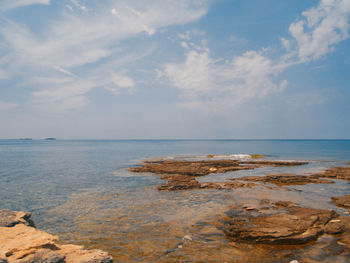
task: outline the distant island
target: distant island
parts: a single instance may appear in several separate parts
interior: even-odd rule
[[[51,140],[56,140],[56,138],[46,138],[43,140],[48,140],[53,141]]]
[[[18,140],[34,140],[31,138],[21,138]]]

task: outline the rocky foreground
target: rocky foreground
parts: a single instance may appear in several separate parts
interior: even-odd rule
[[[109,263],[113,262],[113,258],[105,252],[101,250],[86,250],[81,246],[66,244],[61,244],[57,243],[58,237],[36,229],[34,223],[31,219],[31,214],[28,212],[17,212],[5,210],[0,210],[0,263],[14,262],[19,263],[38,263],[36,262],[48,263]]]
[[[350,216],[341,216],[333,210],[316,209],[299,206],[291,202],[280,201],[271,204],[269,200],[263,200],[258,207],[242,207],[234,208],[230,211],[231,215],[231,219],[226,222],[225,234],[232,240],[242,242],[258,243],[278,245],[292,245],[305,244],[317,240],[322,234],[337,235],[338,241],[343,243],[350,249],[350,244],[348,243],[350,231]]]

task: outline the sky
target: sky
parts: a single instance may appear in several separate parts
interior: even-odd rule
[[[350,139],[350,0],[164,0],[0,0],[0,139],[29,137],[34,138],[56,137],[62,139],[297,139]]]

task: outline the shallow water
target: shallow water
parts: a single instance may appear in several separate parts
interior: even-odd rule
[[[171,192],[160,192],[155,189],[161,182],[157,175],[129,173],[125,168],[132,166],[144,159],[159,157],[176,158],[202,158],[209,154],[262,154],[271,159],[310,160],[310,164],[297,167],[273,167],[205,176],[197,179],[203,181],[221,181],[244,176],[284,172],[300,174],[307,174],[323,170],[331,166],[342,165],[350,158],[350,141],[204,141],[30,141],[9,140],[0,142],[0,208],[15,210],[28,210],[33,212],[33,218],[39,228],[60,236],[62,241],[84,245],[93,248],[101,248],[111,253],[118,262],[285,262],[302,257],[307,262],[346,262],[348,258],[333,241],[332,237],[325,236],[312,246],[278,249],[266,246],[254,246],[242,244],[234,244],[225,238],[220,221],[231,207],[243,203],[255,204],[262,199],[281,200],[289,200],[307,206],[316,208],[335,209],[339,213],[345,213],[342,209],[336,208],[330,201],[331,196],[349,194],[349,183],[338,181],[334,184],[314,184],[290,187],[277,191],[260,188],[228,190],[198,190]],[[330,247],[327,255],[321,254],[325,246]]]

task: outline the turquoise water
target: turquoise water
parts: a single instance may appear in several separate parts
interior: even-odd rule
[[[201,220],[224,212],[228,205],[240,199],[249,198],[249,194],[239,190],[234,192],[204,191],[159,192],[154,189],[162,182],[158,177],[147,174],[132,174],[125,169],[147,158],[164,157],[172,158],[178,156],[190,157],[211,154],[261,154],[270,159],[297,160],[311,160],[310,164],[302,167],[288,168],[291,173],[307,173],[322,170],[330,166],[341,165],[350,160],[350,140],[58,140],[54,141],[36,140],[0,140],[0,209],[31,211],[38,227],[60,236],[66,241],[104,249],[116,256],[136,253],[138,256],[125,259],[121,262],[135,262],[150,261],[144,254],[157,259],[160,253],[154,248],[155,257],[148,251],[136,252],[123,242],[126,238],[139,250],[145,246],[140,243],[140,239],[159,243],[158,249],[167,251],[167,244],[177,243],[177,237],[191,230],[190,225]],[[292,197],[297,201],[305,200],[312,204],[317,204],[319,199],[324,201],[323,207],[332,207],[328,201],[331,195],[348,193],[350,189],[347,183],[339,182],[332,185],[313,185],[294,187],[294,189],[305,190],[305,194],[282,192],[275,198]],[[258,170],[205,176],[199,180],[207,181],[222,181],[232,177],[263,174],[269,172],[283,172],[285,168],[266,168]],[[168,233],[176,225],[173,236]],[[272,198],[272,193],[264,192],[267,197]]]

